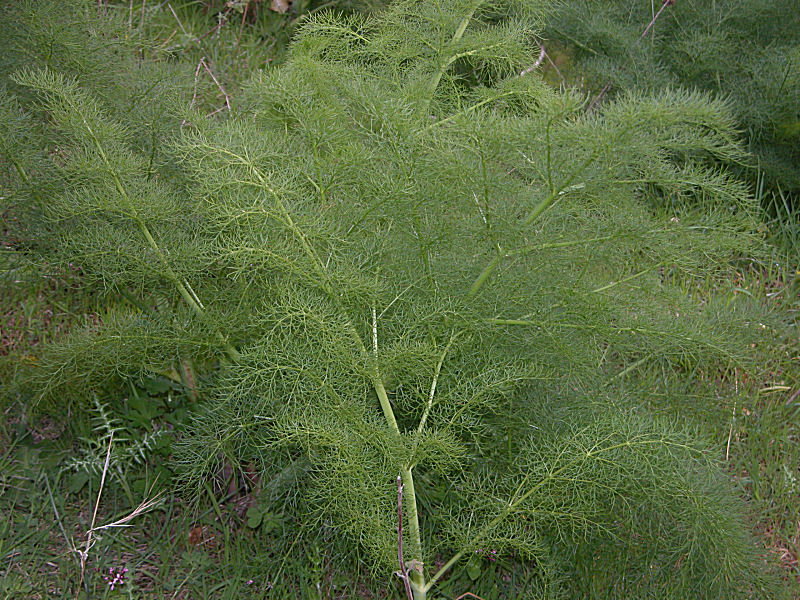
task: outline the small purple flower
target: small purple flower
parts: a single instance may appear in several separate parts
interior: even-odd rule
[[[109,587],[112,591],[117,587],[125,584],[125,576],[129,569],[125,567],[120,568],[118,567],[110,567],[108,570],[108,575],[104,575],[104,580],[108,583]]]

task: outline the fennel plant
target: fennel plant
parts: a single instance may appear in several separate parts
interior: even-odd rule
[[[29,381],[45,399],[75,398],[117,380],[165,370],[187,356],[206,368],[201,381],[202,408],[183,438],[180,455],[186,486],[201,485],[223,464],[254,464],[264,480],[262,495],[308,536],[322,528],[358,547],[376,576],[388,580],[395,572],[414,600],[432,598],[471,557],[486,551],[535,565],[536,577],[524,597],[750,598],[771,593],[740,507],[710,453],[686,428],[648,413],[646,392],[627,393],[624,384],[646,366],[660,371],[664,383],[698,372],[711,377],[754,365],[764,317],[743,302],[722,306],[693,297],[674,282],[721,275],[740,257],[759,254],[754,202],[745,186],[715,164],[744,157],[727,106],[700,94],[674,90],[647,97],[632,93],[589,113],[584,98],[547,87],[535,72],[520,76],[537,54],[532,39],[544,19],[545,3],[525,1],[402,1],[369,19],[318,13],[303,22],[285,65],[255,75],[225,118],[207,118],[184,101],[170,103],[158,117],[171,124],[151,146],[128,120],[133,118],[81,84],[83,75],[44,61],[16,72],[2,103],[13,209],[30,215],[29,252],[81,265],[89,280],[130,299],[133,310],[111,312],[42,353]]]

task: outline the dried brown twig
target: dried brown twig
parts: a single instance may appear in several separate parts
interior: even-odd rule
[[[217,87],[223,95],[225,100],[225,105],[211,112],[206,116],[212,116],[221,111],[226,109],[230,112],[231,108],[230,97],[211,69],[205,57],[202,57],[198,63],[194,73],[194,83],[192,99],[190,103],[190,109],[194,108],[197,102],[198,88],[198,81],[201,68],[207,72]],[[184,120],[181,125],[184,126],[188,124],[188,122]]]
[[[664,10],[669,6],[674,6],[675,0],[663,0],[662,6],[650,22],[642,33],[640,38],[644,38],[655,23]]]
[[[403,492],[403,483],[401,475],[397,475],[397,505],[398,527],[398,558],[400,569],[397,574],[403,581],[406,594],[408,600],[413,600],[413,594],[410,583],[408,569],[404,561],[403,548],[403,510],[402,506]]]
[[[108,470],[110,463],[111,452],[113,440],[113,431],[109,438],[106,456],[103,469],[99,488],[92,517],[91,526],[86,535],[86,540],[84,550],[79,552],[80,564],[80,581],[78,591],[82,587],[85,580],[85,572],[86,564],[90,550],[94,544],[94,535],[96,519]]]
[[[544,44],[539,43],[540,49],[540,53],[536,61],[530,66],[520,72],[519,76],[523,76],[528,74],[532,72],[540,66],[544,60],[547,55],[546,50]]]
[[[80,575],[80,580],[78,588],[78,595],[85,581],[86,567],[90,551],[95,543],[95,532],[110,528],[127,527],[130,521],[154,508],[161,499],[157,496],[143,502],[127,515],[110,523],[100,526],[95,526],[98,512],[111,460],[111,453],[114,436],[113,432],[109,437],[107,450],[99,487],[94,508],[90,527],[86,534],[86,541],[83,550],[73,549],[79,555]]]
[[[230,111],[231,109],[230,98],[227,92],[211,70],[208,64],[205,60],[205,57],[202,57],[200,63],[203,67],[210,76],[220,91],[223,95],[225,99],[225,108]],[[222,107],[210,114],[218,112],[224,108]]]

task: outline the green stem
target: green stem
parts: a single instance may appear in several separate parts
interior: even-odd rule
[[[523,226],[527,227],[533,223],[548,209],[552,206],[567,192],[573,181],[587,169],[597,158],[603,147],[598,147],[589,156],[576,170],[572,172],[558,188],[552,190],[552,182],[547,182],[552,191],[542,201],[533,208],[523,222]],[[498,254],[482,271],[471,287],[467,295],[468,300],[474,298],[505,257],[520,253],[517,251],[506,255]],[[624,127],[615,137],[614,141],[621,138],[630,130],[632,126]],[[550,159],[548,153],[548,164]],[[548,172],[548,181],[550,176]]]
[[[166,275],[172,281],[180,295],[197,316],[213,329],[221,344],[223,349],[231,360],[236,361],[242,356],[239,352],[216,327],[209,319],[204,307],[197,296],[188,283],[181,281],[169,264],[164,253],[159,246],[146,225],[142,220],[137,217],[136,220],[141,232],[150,246],[156,253],[165,270]]]
[[[410,583],[415,600],[425,600],[427,589],[423,570],[421,532],[412,467],[403,467],[400,472],[404,487],[407,500],[407,512],[409,524],[409,532],[411,544],[411,556],[414,561],[413,565],[409,572]]]
[[[26,185],[30,185],[30,178],[21,163],[14,158],[10,156],[10,161],[18,173],[20,177]]]
[[[152,309],[146,305],[141,301],[135,297],[126,290],[118,286],[114,286],[120,295],[134,306],[143,312],[148,312]]]
[[[531,252],[542,250],[564,248],[595,242],[605,241],[621,237],[618,235],[609,235],[589,239],[558,242],[528,246],[512,251],[504,253],[498,253],[495,257],[482,271],[471,287],[467,295],[468,300],[474,298],[488,279],[499,266],[504,259],[522,255]]]
[[[467,299],[470,300],[474,298],[486,282],[503,260],[504,256],[503,254],[497,254],[483,270],[475,281],[474,281],[467,294]]]
[[[312,262],[320,278],[323,289],[334,301],[336,297],[329,285],[326,270],[324,264],[301,228],[297,225],[288,209],[281,199],[280,194],[271,186],[263,173],[247,158],[222,147],[207,145],[210,150],[224,154],[232,158],[239,164],[248,168],[257,181],[242,182],[264,190],[271,195],[280,214],[280,219],[300,243],[303,251]]]
[[[378,363],[378,342],[377,313],[375,307],[372,310],[372,332],[373,354],[373,370],[372,383],[379,400],[379,402],[388,425],[395,435],[400,436],[400,431],[386,390],[383,382]],[[353,332],[359,343],[361,342],[354,329]]]
[[[425,131],[449,122],[459,117],[470,113],[485,105],[496,101],[506,97],[518,94],[520,92],[514,91],[509,91],[497,95],[493,97],[482,100],[456,113],[432,123],[425,127]]]
[[[644,357],[633,363],[609,379],[609,382],[619,379],[624,378],[626,375],[645,363],[653,357],[653,354],[649,354]]]
[[[621,448],[659,444],[673,445],[686,448],[686,446],[670,442],[662,438],[657,439],[631,440],[608,446],[604,448],[589,450],[550,473],[521,495],[508,502],[498,515],[483,527],[473,536],[471,544],[466,548],[461,550],[454,555],[431,577],[426,586],[426,590],[431,589],[442,576],[466,554],[468,548],[474,546],[484,536],[493,529],[506,518],[521,504],[548,482],[559,477],[562,473],[581,461]],[[525,484],[524,479],[518,490]]]
[[[170,265],[164,253],[160,248],[146,224],[141,218],[135,215],[134,219],[148,244],[156,254],[165,270],[165,274],[173,283],[181,296],[190,307],[205,323],[211,327],[220,341],[223,349],[230,359],[235,361],[239,359],[241,355],[238,351],[209,319],[195,292],[187,282],[181,281]],[[133,203],[118,174],[113,168],[102,145],[89,124],[85,123],[89,135],[114,182],[116,189],[132,209]]]
[[[431,104],[437,88],[444,74],[451,64],[457,59],[458,55],[453,55],[440,66],[433,78],[429,84],[427,92],[424,97],[425,101],[423,108],[423,114],[427,113]],[[482,3],[480,0],[474,3],[474,7],[467,13],[459,24],[450,42],[450,45],[454,44],[461,40],[469,24],[478,8]]]
[[[415,446],[407,466],[401,469],[401,476],[408,501],[408,509],[409,529],[412,545],[412,556],[417,557],[418,563],[408,572],[413,595],[415,600],[425,600],[427,595],[427,587],[424,579],[423,564],[421,560],[422,554],[421,529],[419,522],[418,508],[416,500],[415,488],[412,470],[416,452],[419,444],[419,439],[432,408],[440,373],[447,355],[457,335],[452,335],[441,355],[436,367],[432,381],[427,404],[417,428]]]
[[[387,392],[376,368],[376,372],[372,381],[373,387],[377,395],[386,421],[393,433],[399,436],[400,432]]]
[[[658,264],[629,276],[618,281],[611,282],[601,287],[594,289],[589,293],[598,293],[607,290],[616,286],[638,278],[651,272],[655,269],[661,267],[666,263],[660,263]]]
[[[523,226],[529,226],[535,221],[551,206],[559,199],[563,192],[587,165],[585,165],[568,178],[565,183],[556,190],[554,190],[532,210],[523,222]],[[498,254],[482,271],[471,287],[467,295],[468,300],[474,298],[492,274],[504,259],[512,254]]]
[[[417,436],[421,435],[427,421],[430,412],[432,408],[440,374],[446,357],[450,350],[458,334],[452,334],[437,363],[432,380],[427,403],[417,429]]]
[[[552,31],[562,37],[569,40],[582,49],[596,56],[600,55],[597,51],[587,46],[576,39],[563,32],[560,31],[551,26]]]
[[[414,481],[412,470],[414,466],[409,463],[401,468],[400,472],[407,500],[406,514],[408,515],[411,556],[415,566],[409,572],[410,582],[415,600],[425,600],[427,590],[422,569],[422,548],[421,533]],[[378,363],[378,344],[377,313],[375,308],[372,308],[372,340],[374,360],[372,383],[387,423],[395,436],[401,438],[401,433],[383,382]]]
[[[582,245],[597,242],[607,241],[621,237],[623,234],[613,234],[615,235],[600,236],[593,238],[578,240],[573,240],[561,242],[556,242],[526,246],[510,252],[506,253],[504,257],[512,257],[526,254],[532,252],[549,249],[558,249]],[[654,231],[647,233],[656,233]]]

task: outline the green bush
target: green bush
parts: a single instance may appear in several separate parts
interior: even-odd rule
[[[760,255],[756,204],[743,184],[715,165],[745,156],[726,105],[697,93],[629,94],[588,115],[581,98],[549,89],[537,75],[518,76],[537,52],[530,44],[545,7],[533,2],[408,1],[368,19],[320,14],[305,20],[284,66],[255,76],[226,118],[213,120],[159,93],[157,147],[141,143],[147,126],[114,100],[151,71],[116,60],[105,65],[119,74],[105,86],[83,84],[94,76],[57,63],[18,70],[3,103],[3,150],[12,167],[6,175],[15,209],[34,214],[22,252],[82,265],[88,279],[128,296],[137,309],[112,312],[43,352],[27,383],[56,405],[85,398],[114,381],[167,371],[183,358],[206,366],[198,385],[203,407],[183,437],[180,459],[186,486],[202,485],[224,462],[257,470],[263,486],[259,507],[290,527],[285,536],[314,536],[321,528],[361,551],[362,559],[385,581],[396,571],[416,599],[453,591],[452,569],[487,555],[530,566],[534,575],[516,597],[753,598],[776,594],[750,539],[744,514],[709,451],[685,428],[648,413],[648,391],[627,394],[618,384],[647,366],[660,372],[650,392],[660,394],[690,374],[723,378],[731,368],[758,369],[754,345],[769,332],[767,317],[742,302],[717,303],[686,292],[694,279],[725,278],[734,260]],[[289,575],[273,582],[289,595]]]

